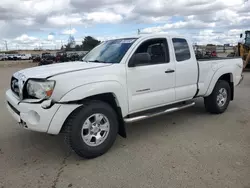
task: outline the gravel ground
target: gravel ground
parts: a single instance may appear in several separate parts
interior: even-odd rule
[[[9,61],[0,61],[0,68],[11,67],[22,67],[31,66],[35,66],[38,64],[31,61],[33,60],[19,60],[13,61],[7,60]]]
[[[119,137],[109,152],[98,158],[90,160],[81,159],[66,146],[62,136],[50,136],[45,134],[27,131],[20,128],[6,110],[4,92],[8,88],[10,76],[14,72],[27,65],[21,65],[17,67],[0,68],[0,118],[1,122],[0,141],[0,188],[7,188],[28,187],[33,188],[40,187],[57,188],[74,187],[81,188],[121,187],[128,188],[151,187],[177,188],[181,187],[200,188],[206,187],[217,188],[227,187],[234,188],[250,188],[250,95],[250,72],[246,72],[244,81],[236,90],[235,99],[230,105],[229,109],[223,115],[211,115],[205,112],[202,99],[198,99],[195,106],[185,110],[144,121],[128,125],[128,139]]]

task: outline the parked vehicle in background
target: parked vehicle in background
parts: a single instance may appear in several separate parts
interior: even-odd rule
[[[197,50],[196,49],[195,54],[196,58],[199,59],[203,58],[203,55],[201,51]]]
[[[56,57],[53,55],[49,53],[43,53],[42,56],[41,60],[38,64],[38,66],[46,65],[51,64],[55,62],[56,62]]]
[[[204,55],[205,58],[207,58],[211,57],[211,51],[206,51]]]
[[[217,57],[217,55],[216,51],[212,51],[211,53],[211,57]]]
[[[4,54],[0,54],[0,61],[3,61],[7,59],[7,56]]]
[[[20,54],[16,54],[13,56],[13,60],[21,60],[21,55]]]
[[[125,123],[129,123],[191,107],[195,104],[193,98],[203,97],[206,110],[211,113],[216,114],[224,113],[233,99],[235,86],[239,84],[242,79],[243,62],[241,58],[211,58],[197,60],[190,40],[184,37],[174,36],[169,36],[162,34],[138,36],[132,38],[124,38],[105,41],[93,49],[83,58],[83,62],[58,63],[49,66],[24,69],[13,74],[10,85],[11,89],[6,92],[7,107],[9,111],[19,124],[25,129],[53,134],[65,133],[65,137],[71,147],[80,157],[93,158],[101,155],[108,151],[116,139],[118,132],[121,136],[126,137]]]
[[[9,60],[14,60],[14,54],[9,54],[7,55],[8,59]]]
[[[71,61],[79,61],[79,57],[78,53],[70,53],[72,54],[68,54],[68,60]]]
[[[32,58],[31,54],[21,54],[21,60],[31,60]]]
[[[8,60],[8,57],[6,53],[4,56],[4,60]]]
[[[52,53],[46,52],[44,53],[42,53],[41,58],[45,58],[52,55],[50,54]]]
[[[57,52],[56,55],[56,62],[62,62],[62,60],[63,56],[67,53],[63,52],[59,51],[61,52]]]
[[[36,55],[32,55],[32,61],[35,62],[40,62],[41,58],[39,54],[34,54]]]
[[[74,52],[70,51],[72,52],[59,51],[61,52],[57,52],[56,55],[56,63],[66,62],[75,61],[82,61],[82,59],[87,53],[87,51],[82,51],[84,52],[80,51],[81,52],[77,51]]]

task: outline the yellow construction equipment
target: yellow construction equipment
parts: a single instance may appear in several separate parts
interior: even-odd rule
[[[237,47],[237,51],[236,53],[237,55],[242,57],[244,64],[243,69],[245,69],[247,65],[248,67],[250,64],[250,31],[245,31],[245,37],[244,39],[243,36],[243,34],[240,35],[240,38],[243,38],[243,39],[244,40],[240,42],[239,42]]]

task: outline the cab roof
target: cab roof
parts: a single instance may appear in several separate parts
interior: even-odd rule
[[[187,39],[189,37],[177,35],[171,35],[164,33],[166,34],[162,33],[155,33],[153,34],[142,34],[129,36],[123,37],[119,37],[116,39],[124,39],[135,38],[139,39],[137,38],[145,39],[143,38],[154,37],[163,37],[178,38],[183,38]],[[114,38],[113,40],[115,40]]]

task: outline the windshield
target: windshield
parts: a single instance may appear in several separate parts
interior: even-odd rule
[[[135,42],[136,38],[128,38],[124,39],[118,39],[106,41],[102,43],[98,46],[89,52],[83,59],[83,61],[90,62],[112,63],[120,63],[121,60],[125,54],[134,42]]]

